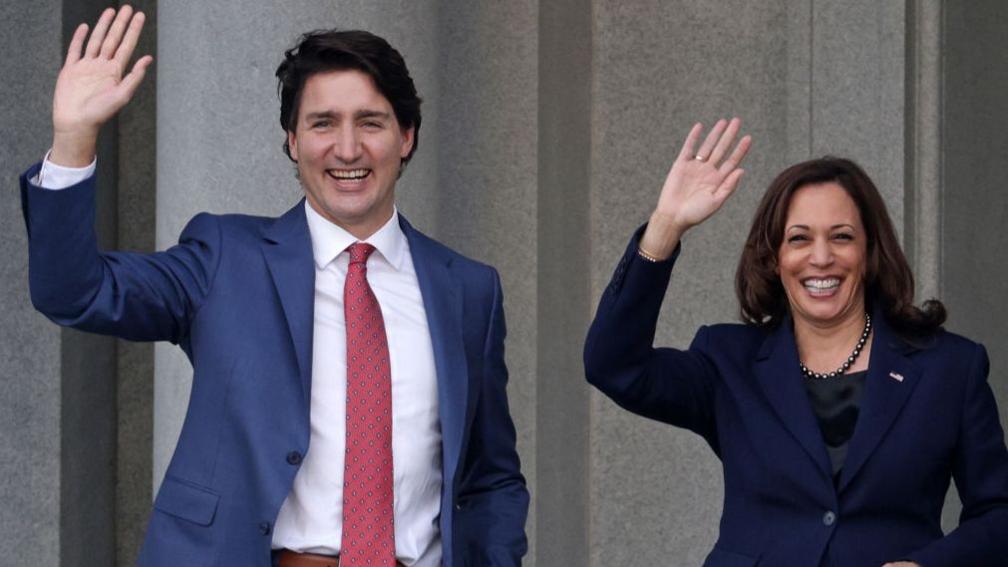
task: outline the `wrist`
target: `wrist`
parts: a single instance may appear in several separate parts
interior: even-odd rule
[[[639,242],[639,248],[648,257],[661,261],[670,257],[678,244],[682,235],[687,229],[668,216],[661,213],[655,212],[651,216],[646,229]]]
[[[56,165],[67,167],[86,167],[94,160],[97,142],[97,132],[55,132],[51,151],[49,155],[49,161]]]

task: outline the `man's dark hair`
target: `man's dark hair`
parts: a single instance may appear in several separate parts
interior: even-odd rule
[[[277,69],[278,93],[281,102],[280,122],[286,133],[295,131],[303,88],[308,78],[317,73],[345,70],[358,70],[370,76],[379,92],[390,102],[399,125],[403,130],[414,129],[413,144],[409,154],[401,162],[404,166],[417,149],[421,122],[420,99],[401,54],[382,38],[366,31],[352,30],[344,31],[333,29],[312,31],[302,35],[297,45],[285,52],[284,60]],[[286,155],[293,161],[286,138],[283,145]]]

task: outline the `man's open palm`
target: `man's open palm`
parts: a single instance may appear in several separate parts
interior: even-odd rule
[[[65,63],[58,77],[54,94],[53,111],[54,141],[52,160],[58,163],[63,162],[67,165],[79,165],[80,158],[79,154],[93,152],[93,145],[101,125],[113,116],[130,100],[153,59],[150,55],[139,58],[129,73],[124,75],[144,24],[144,15],[140,12],[134,13],[131,7],[123,6],[117,13],[111,8],[104,11],[89,37],[86,23],[78,26],[70,43]]]

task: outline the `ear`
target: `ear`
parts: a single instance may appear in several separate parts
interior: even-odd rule
[[[298,161],[297,139],[294,131],[289,130],[287,131],[288,137],[288,144],[289,148],[290,156],[295,162]]]
[[[403,159],[408,156],[413,147],[414,141],[415,127],[411,127],[402,133],[402,140],[400,150],[400,157]]]

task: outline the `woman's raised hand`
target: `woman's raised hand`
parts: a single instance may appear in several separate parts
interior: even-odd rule
[[[132,8],[126,4],[117,12],[111,8],[104,10],[88,39],[88,25],[82,24],[76,29],[69,46],[65,63],[57,79],[53,103],[53,120],[54,132],[53,149],[49,159],[57,164],[71,166],[85,166],[93,159],[98,132],[103,124],[118,112],[132,97],[152,60],[149,55],[140,58],[124,76],[144,23],[143,12],[134,13]]]
[[[685,231],[702,222],[715,213],[736,188],[744,172],[739,166],[751,146],[751,136],[744,136],[732,147],[742,123],[737,117],[728,121],[723,119],[718,121],[710,131],[698,149],[696,147],[704,128],[698,123],[693,126],[667,176],[647,229],[641,239],[639,248],[647,254],[660,259],[667,258],[672,252]]]

